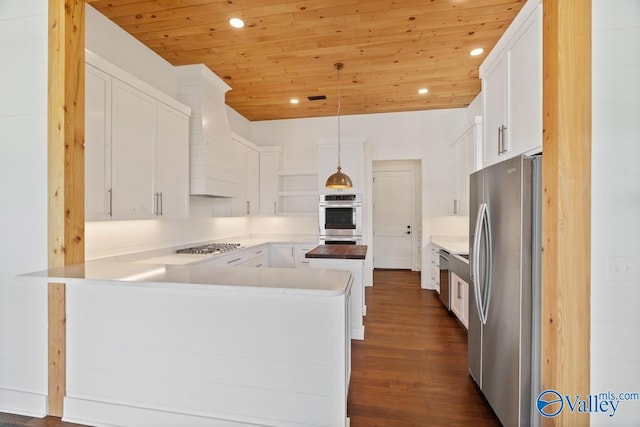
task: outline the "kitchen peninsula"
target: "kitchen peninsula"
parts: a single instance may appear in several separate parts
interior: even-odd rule
[[[64,420],[92,425],[217,426],[347,426],[346,405],[350,368],[349,313],[351,274],[341,271],[277,268],[219,267],[209,263],[180,265],[103,261],[90,261],[84,264],[68,266],[23,276],[23,280],[66,283],[67,389],[64,405]]]

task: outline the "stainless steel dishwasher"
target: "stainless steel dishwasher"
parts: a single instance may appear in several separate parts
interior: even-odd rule
[[[446,309],[450,311],[450,277],[449,273],[450,267],[450,253],[443,249],[439,249],[439,262],[440,284],[440,299]]]

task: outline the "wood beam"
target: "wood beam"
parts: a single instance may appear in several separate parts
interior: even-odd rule
[[[83,0],[49,0],[48,113],[48,262],[49,268],[84,262],[84,48],[85,42],[84,33],[85,5]],[[48,322],[49,326],[48,343],[48,413],[57,416],[63,416],[63,399],[66,393],[65,368],[66,361],[65,306],[65,284],[50,284],[48,290]]]
[[[553,389],[563,394],[587,396],[590,391],[590,292],[591,164],[591,1],[577,0],[543,0],[543,117],[544,139],[542,235],[543,242],[542,265],[542,390]],[[589,426],[589,416],[570,412],[566,407],[557,417],[543,419],[543,426]]]

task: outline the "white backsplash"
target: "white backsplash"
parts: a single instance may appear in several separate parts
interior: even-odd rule
[[[468,216],[445,216],[441,217],[435,217],[430,219],[430,225],[431,235],[440,236],[468,236],[469,232],[469,220]]]
[[[203,241],[231,238],[250,234],[250,219],[246,217],[230,217],[210,218],[195,218],[179,220],[148,220],[87,222],[85,226],[85,259],[92,259],[175,246]]]
[[[197,214],[193,209],[195,205],[191,203],[192,213],[191,219],[171,220],[98,221],[85,223],[85,259],[93,259],[158,249],[206,241],[245,238],[250,235],[259,236],[291,236],[296,239],[302,236],[308,236],[310,242],[317,240],[318,232],[317,216],[286,217],[282,216],[264,217],[220,217],[202,216],[212,208],[199,204]]]
[[[318,219],[316,214],[311,216],[296,216],[286,217],[282,216],[254,217],[251,218],[251,235],[308,235],[317,237],[319,232]]]

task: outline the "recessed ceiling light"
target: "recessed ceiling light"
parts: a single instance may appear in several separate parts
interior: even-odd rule
[[[484,51],[484,49],[482,48],[476,48],[472,50],[471,50],[469,54],[469,55],[473,56],[476,56],[481,55]]]
[[[299,102],[300,101],[296,98],[291,98],[290,101],[291,104],[298,104]]]
[[[229,21],[229,23],[232,27],[237,28],[241,28],[245,26],[245,24],[243,20],[239,18],[232,18]]]
[[[428,93],[429,90],[426,88],[422,88],[418,90],[419,95],[420,94],[424,94]]]

